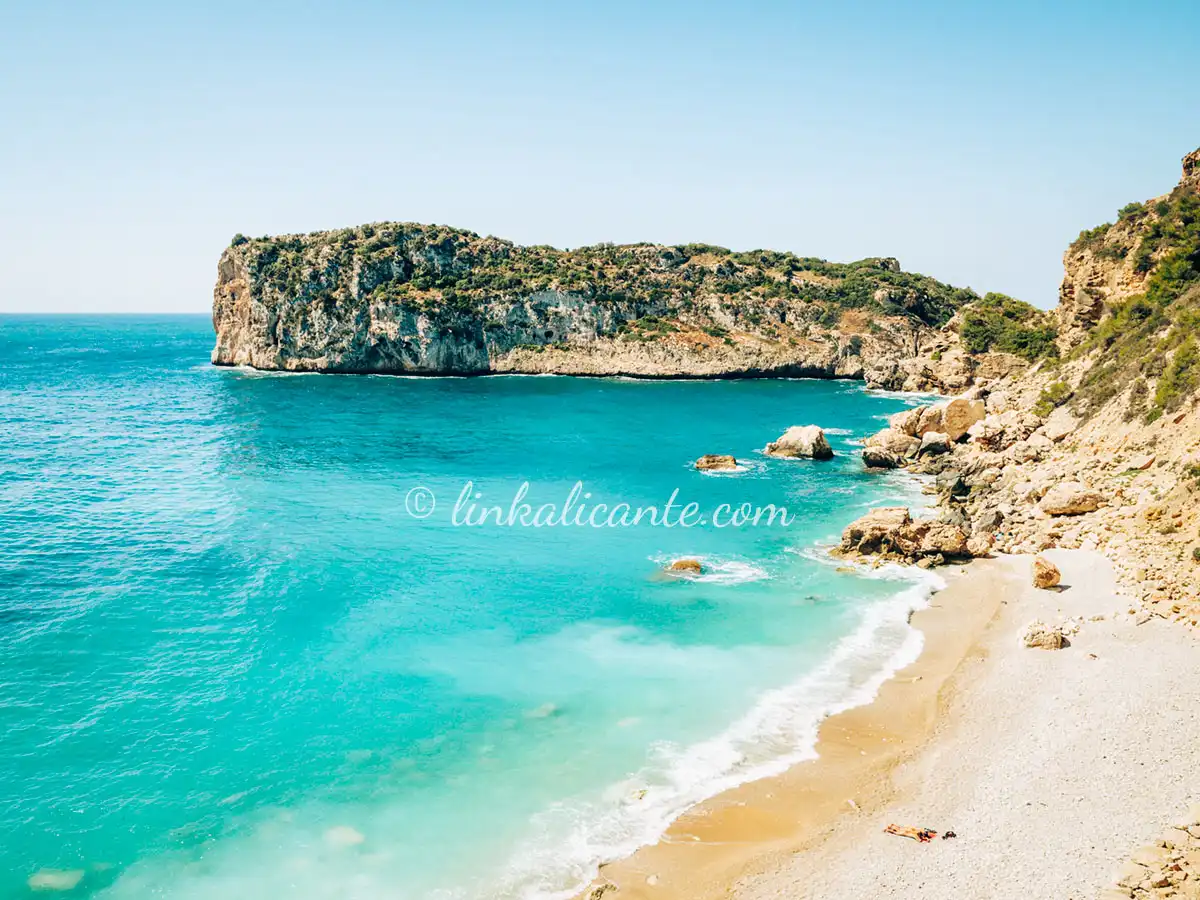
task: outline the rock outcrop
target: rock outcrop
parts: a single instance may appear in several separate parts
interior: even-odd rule
[[[685,574],[702,574],[704,570],[702,563],[698,560],[690,558],[680,558],[672,561],[667,568],[670,572]]]
[[[216,336],[213,363],[290,371],[439,374],[542,373],[670,378],[691,377],[802,376],[862,379],[875,386],[905,390],[952,389],[970,381],[972,367],[917,363],[947,353],[957,338],[940,329],[973,294],[902,270],[892,258],[837,264],[769,251],[738,253],[706,245],[600,245],[568,251],[521,245],[456,229],[407,223],[385,223],[335,231],[254,239],[238,236],[220,258],[212,312]]]
[[[738,466],[736,459],[731,455],[706,454],[698,459],[694,465],[695,469],[702,471],[727,471],[736,470]]]
[[[814,424],[806,426],[792,426],[777,440],[768,444],[765,450],[767,455],[780,458],[805,458],[823,460],[832,458],[834,453],[822,429]]]

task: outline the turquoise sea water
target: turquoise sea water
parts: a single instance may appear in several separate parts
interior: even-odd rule
[[[915,488],[900,477],[863,473],[854,442],[907,402],[840,381],[658,382],[553,378],[434,379],[271,375],[209,367],[210,323],[202,317],[0,317],[0,897],[28,895],[27,879],[41,868],[84,871],[71,896],[206,898],[406,898],[547,897],[570,892],[593,875],[596,863],[652,840],[689,803],[809,755],[820,716],[869,697],[881,679],[920,648],[905,616],[929,587],[897,572],[868,576],[840,572],[819,554],[849,519],[882,502],[913,502]],[[483,505],[507,505],[524,481],[530,504],[563,503],[576,481],[597,502],[663,506],[673,492],[708,516],[720,503],[787,506],[793,525],[731,528],[454,526],[451,507],[469,480]],[[768,460],[757,451],[791,424],[822,424],[839,456],[830,462]],[[701,475],[689,463],[707,452],[735,454],[747,464],[738,475]],[[698,579],[662,577],[662,564],[682,555],[702,558],[708,570]],[[405,500],[420,486],[437,502],[428,518],[409,516]]]

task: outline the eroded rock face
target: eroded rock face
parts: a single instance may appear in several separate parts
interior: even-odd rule
[[[924,433],[921,439],[921,443],[918,452],[918,456],[935,455],[943,454],[948,452],[950,448],[950,440],[947,434],[931,431]]]
[[[1047,589],[1059,585],[1061,578],[1060,570],[1053,563],[1041,556],[1036,556],[1033,562],[1032,569],[1033,585],[1040,589]]]
[[[792,426],[777,440],[767,445],[766,450],[767,455],[782,458],[807,458],[820,460],[833,458],[834,453],[821,428],[814,425]]]
[[[703,471],[727,471],[737,469],[737,460],[731,455],[706,454],[698,459],[693,466],[698,470]]]
[[[820,277],[796,268],[802,262],[786,254],[752,256],[655,245],[602,246],[566,251],[518,245],[456,229],[410,223],[384,223],[336,231],[248,240],[240,237],[221,255],[214,294],[215,364],[288,371],[441,374],[519,373],[634,376],[651,378],[791,376],[859,378],[881,388],[947,390],[936,371],[915,374],[902,365],[947,342],[939,327],[946,308],[970,297],[924,276],[911,276],[912,285],[893,284],[894,260],[867,260],[853,265],[823,264]],[[844,308],[834,289],[848,276],[879,283],[878,308]],[[909,315],[890,315],[884,307],[908,309]],[[764,282],[777,285],[767,296],[760,289]]]
[[[1039,504],[1041,510],[1051,516],[1068,516],[1089,513],[1099,508],[1103,502],[1103,497],[1096,491],[1078,482],[1065,482],[1054,485],[1044,495]]]

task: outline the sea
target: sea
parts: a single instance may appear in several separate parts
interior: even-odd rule
[[[907,620],[937,586],[934,576],[909,569],[848,567],[827,555],[846,523],[876,505],[922,505],[920,484],[902,473],[866,473],[858,455],[862,439],[919,397],[866,391],[860,382],[807,380],[658,381],[524,376],[457,378],[277,374],[209,365],[213,326],[207,316],[2,316],[0,332],[0,895],[124,898],[394,898],[404,900],[571,897],[607,862],[657,839],[680,812],[718,792],[812,758],[820,719],[871,699],[881,683],[920,652],[921,638]],[[830,461],[769,459],[762,449],[790,425],[821,425],[837,455]],[[704,474],[692,464],[703,453],[734,454],[736,471]],[[700,561],[701,572],[665,572],[680,557]]]

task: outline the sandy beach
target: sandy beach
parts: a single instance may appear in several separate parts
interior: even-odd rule
[[[713,798],[677,821],[662,841],[604,869],[589,893],[651,898],[823,898],[911,896],[930,898],[1087,898],[1099,896],[1135,847],[1152,842],[1200,797],[1200,643],[1190,631],[1138,612],[1116,590],[1111,564],[1098,552],[1059,550],[1045,553],[1063,572],[1060,590],[1037,590],[1030,583],[1031,556],[1005,556],[950,570],[949,584],[912,621],[927,637],[921,658],[885,685],[873,704],[828,718],[820,730],[817,760]],[[1020,646],[1019,633],[1031,619],[1051,621],[1083,620],[1069,647],[1054,652]],[[883,833],[889,823],[956,832],[956,838],[925,844]]]

